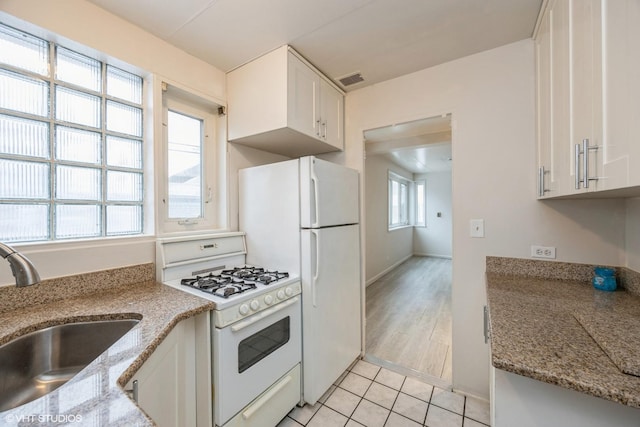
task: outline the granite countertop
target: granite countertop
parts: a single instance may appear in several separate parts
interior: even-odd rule
[[[70,298],[23,307],[0,313],[0,345],[28,332],[59,324],[81,321],[116,319],[140,319],[139,323],[110,348],[68,382],[54,391],[40,398],[11,410],[0,413],[0,425],[52,425],[115,426],[142,426],[154,424],[123,389],[126,384],[149,356],[178,322],[213,308],[209,301],[152,281],[145,281],[112,288],[106,291],[74,296]]]
[[[487,298],[489,307],[492,363],[496,368],[640,409],[640,377],[623,373],[617,365],[580,323],[597,321],[600,332],[607,329],[615,331],[611,339],[624,341],[634,338],[640,325],[640,297],[628,291],[605,292],[594,289],[583,277],[579,281],[566,278],[540,277],[513,274],[509,269],[495,268],[496,259],[488,260],[487,278]],[[640,362],[640,349],[634,352],[617,356],[634,358],[628,362]]]

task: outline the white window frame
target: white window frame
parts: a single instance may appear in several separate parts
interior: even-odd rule
[[[217,164],[216,120],[214,110],[218,107],[213,105],[209,106],[199,102],[194,102],[180,95],[178,89],[168,90],[168,86],[165,82],[162,97],[162,129],[163,127],[161,150],[158,154],[160,165],[157,182],[159,189],[159,197],[157,213],[158,217],[158,234],[181,233],[193,231],[210,230],[217,228],[217,210],[216,206],[219,201],[216,195],[217,191],[216,172]],[[183,219],[169,218],[167,201],[168,189],[168,161],[167,157],[168,147],[168,136],[167,119],[169,109],[203,121],[202,167],[202,185],[203,215],[199,218],[187,218]]]
[[[414,227],[426,227],[427,225],[426,221],[427,215],[427,203],[426,180],[424,179],[414,180],[414,189],[413,193],[415,202]],[[419,201],[418,193],[422,193],[423,206],[420,206]],[[422,211],[422,215],[423,219],[422,221],[419,220],[420,216],[420,211]]]
[[[388,229],[389,231],[410,226],[410,207],[411,181],[390,170],[388,172],[388,193],[387,197],[388,203]],[[393,183],[397,183],[401,189],[403,185],[406,190],[405,195],[406,199],[404,209],[404,215],[400,214],[400,220],[396,222],[392,222],[394,209],[393,202],[393,188],[392,190]]]

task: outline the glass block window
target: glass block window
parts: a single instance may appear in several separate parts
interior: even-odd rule
[[[143,230],[143,81],[142,77],[67,48],[4,25],[0,23],[0,241],[11,242],[86,238],[140,234]]]

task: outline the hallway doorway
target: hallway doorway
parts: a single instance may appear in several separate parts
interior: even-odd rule
[[[452,370],[451,265],[452,248],[451,165],[451,115],[444,115],[365,131],[365,273],[366,277],[365,302],[365,359],[405,374],[414,376],[441,387],[451,387],[453,374]]]

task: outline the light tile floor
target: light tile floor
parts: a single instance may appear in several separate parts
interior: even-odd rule
[[[278,427],[297,427],[301,426],[320,427],[414,427],[485,427],[489,425],[489,403],[476,398],[468,397],[438,388],[414,378],[405,376],[360,359],[345,372],[315,405],[294,408],[278,425]]]

